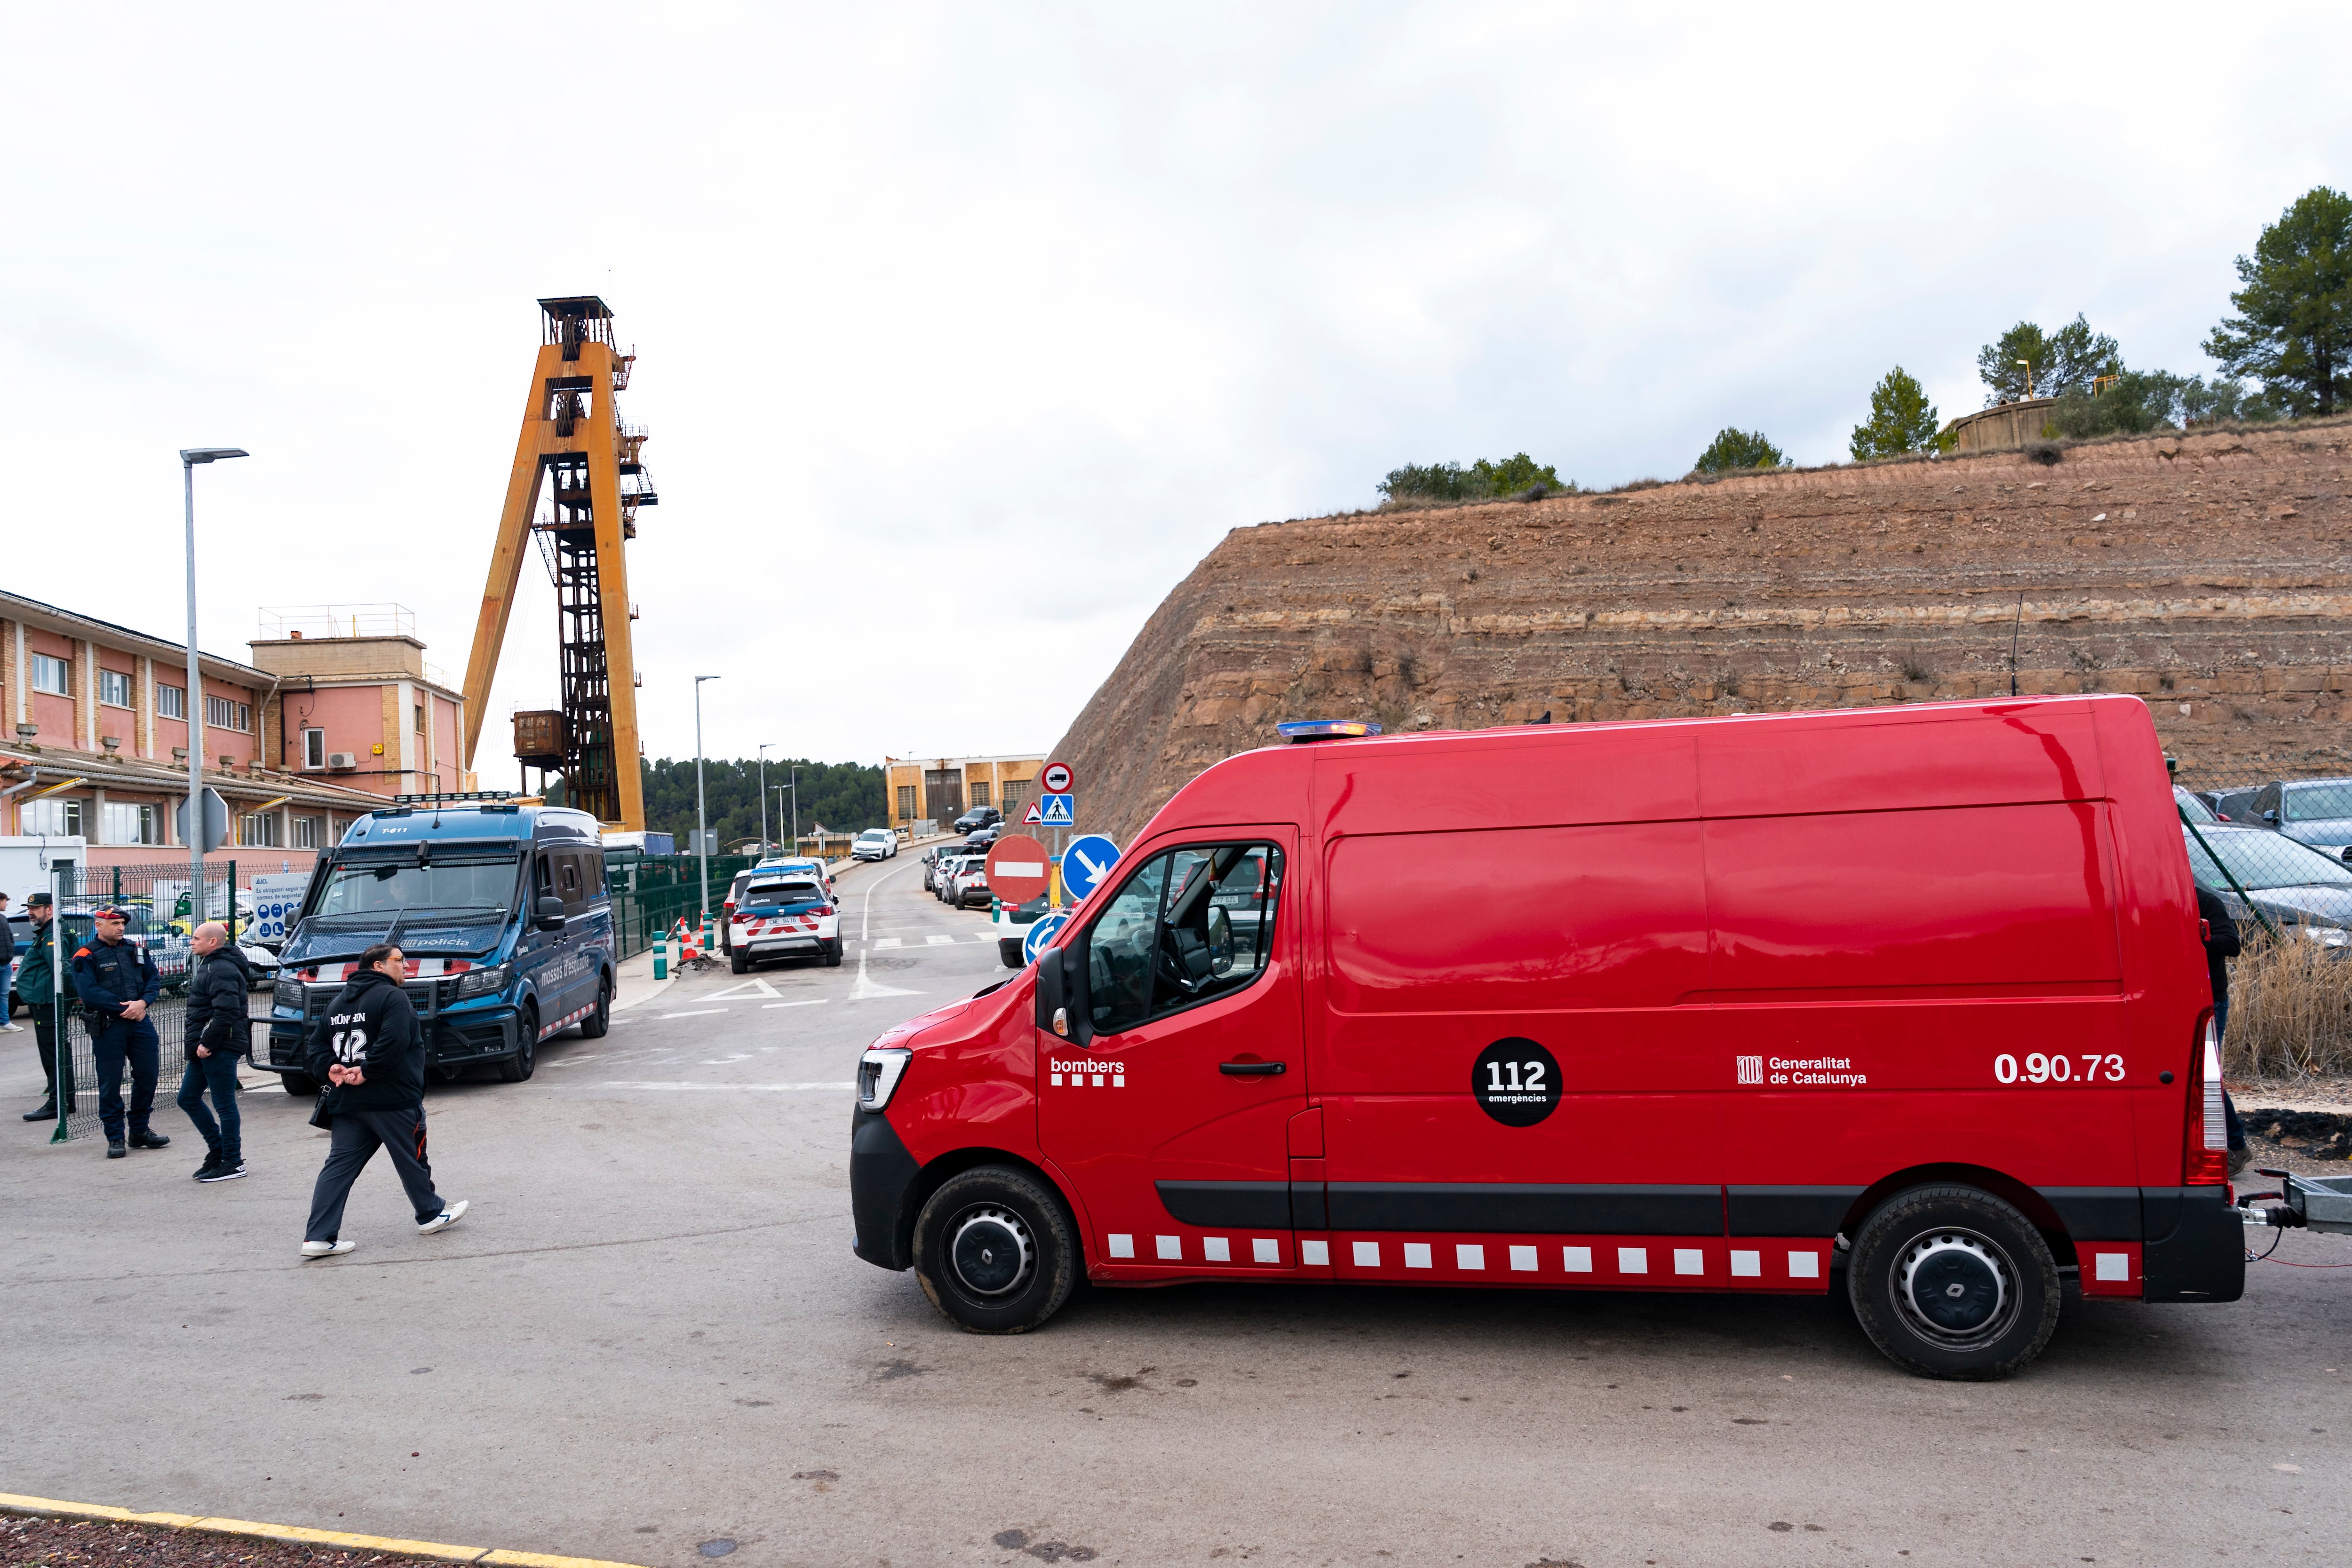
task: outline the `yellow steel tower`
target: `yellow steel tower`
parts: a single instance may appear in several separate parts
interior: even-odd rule
[[[638,831],[644,825],[631,621],[623,541],[635,535],[635,509],[657,500],[639,455],[646,433],[620,423],[613,395],[626,387],[635,356],[615,350],[610,309],[599,298],[541,299],[544,330],[527,399],[466,679],[465,762],[472,769],[522,564],[535,531],[558,590],[562,714],[534,728],[554,737],[530,742],[541,767],[560,760],[568,801],[616,828]],[[551,503],[548,518],[537,517],[543,485]]]

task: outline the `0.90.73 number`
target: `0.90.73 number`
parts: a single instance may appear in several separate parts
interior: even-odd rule
[[[2078,1057],[2082,1065],[2078,1071],[2073,1059],[2062,1054],[2046,1056],[2039,1052],[2028,1054],[2023,1060],[2022,1077],[2031,1083],[2091,1082],[2102,1079],[2110,1082],[2122,1082],[2126,1074],[2121,1055],[2089,1053]],[[2002,1084],[2015,1083],[2021,1075],[2018,1058],[2006,1053],[1995,1057],[1994,1076]]]

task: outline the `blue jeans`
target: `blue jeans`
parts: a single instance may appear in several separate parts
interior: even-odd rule
[[[133,1083],[129,1112],[130,1132],[148,1134],[159,1072],[160,1041],[152,1022],[144,1019],[133,1022],[114,1015],[89,1013],[85,1017],[93,1032],[93,1051],[99,1080],[100,1119],[109,1143],[120,1141],[125,1136],[125,1112],[121,1083],[127,1061]]]
[[[222,1051],[210,1056],[188,1061],[176,1101],[210,1149],[232,1164],[241,1161],[241,1119],[236,1103],[237,1057]],[[206,1107],[205,1098],[207,1088],[219,1116]]]

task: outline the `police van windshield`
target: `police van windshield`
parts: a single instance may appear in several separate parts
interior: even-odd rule
[[[748,888],[740,902],[746,905],[778,905],[821,902],[824,895],[819,888],[808,882],[788,882],[757,885]]]
[[[437,858],[421,866],[412,858],[344,861],[331,867],[309,915],[312,919],[375,918],[403,911],[415,915],[459,912],[503,912],[509,908],[517,885],[518,858],[512,854]]]

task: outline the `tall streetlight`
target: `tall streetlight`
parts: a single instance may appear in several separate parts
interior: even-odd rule
[[[702,728],[700,716],[700,685],[708,681],[724,677],[718,675],[697,675],[694,687],[697,741],[697,775],[698,817],[697,847],[699,855],[701,915],[707,919],[709,912],[709,842],[705,805]]]
[[[205,718],[199,663],[193,482],[194,465],[250,455],[246,450],[230,448],[182,449],[185,513],[186,629],[186,691],[184,701],[184,716],[187,729],[188,794],[186,818],[191,865],[189,929],[192,933],[205,919],[204,865],[205,829],[202,772],[205,747]],[[234,899],[232,894],[229,919],[235,926]]]
[[[777,743],[762,743],[758,749],[760,774],[761,828],[761,852],[763,856],[768,847],[766,837],[767,820],[765,810],[764,751]]]
[[[797,778],[798,765],[793,765],[791,769],[792,827],[793,853],[798,855],[797,810]]]

